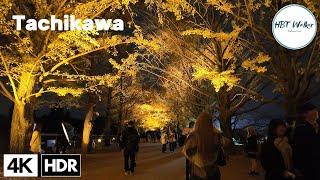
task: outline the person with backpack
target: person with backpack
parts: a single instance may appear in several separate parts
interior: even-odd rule
[[[194,130],[187,138],[184,146],[182,151],[185,157],[189,160],[190,166],[190,180],[220,180],[220,171],[218,165],[222,166],[225,165],[225,156],[222,147],[222,137],[221,132],[216,129],[213,125],[212,120],[212,116],[206,112],[202,112],[198,118],[196,122]]]
[[[140,139],[138,132],[135,128],[134,126],[134,122],[133,121],[129,121],[127,127],[122,134],[122,136],[121,149],[123,150],[124,160],[124,165],[125,175],[132,175],[134,172],[136,164],[135,160],[137,151],[138,151],[139,146],[138,146]],[[130,160],[130,164],[129,162]]]

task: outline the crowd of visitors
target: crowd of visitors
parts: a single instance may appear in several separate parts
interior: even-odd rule
[[[247,128],[247,137],[244,150],[250,162],[249,175],[254,176],[259,176],[258,164],[259,159],[265,172],[265,180],[320,180],[320,143],[319,120],[317,107],[311,104],[305,104],[302,108],[299,118],[290,125],[286,122],[280,119],[272,119],[268,126],[268,133],[267,138],[259,149],[259,137],[253,127]],[[186,180],[217,180],[222,179],[220,174],[219,167],[226,164],[226,159],[223,150],[224,143],[221,132],[216,129],[211,121],[212,116],[203,111],[198,118],[194,128],[187,137],[182,151],[187,160],[186,167]]]
[[[270,121],[268,132],[268,140],[263,144],[261,152],[261,163],[266,172],[265,179],[268,180],[283,180],[287,179],[310,180],[316,180],[320,179],[320,139],[318,115],[318,111],[316,107],[310,103],[302,107],[302,118],[292,125],[295,127],[290,127],[283,121],[279,119],[274,119]],[[286,133],[291,129],[290,133]]]
[[[319,119],[318,111],[317,107],[311,104],[305,104],[302,108],[299,118],[289,124],[285,121],[280,119],[272,119],[269,123],[267,137],[261,146],[259,144],[259,137],[253,127],[247,128],[247,136],[244,150],[250,162],[249,171],[250,176],[260,176],[258,165],[260,161],[265,173],[265,180],[320,180],[320,142]],[[224,150],[225,142],[222,132],[214,127],[211,114],[204,111],[200,114],[195,123],[190,123],[189,127],[180,132],[178,128],[167,127],[162,129],[159,139],[162,146],[162,153],[167,152],[167,146],[169,146],[169,151],[174,152],[178,145],[183,146],[182,152],[186,159],[186,180],[220,180],[221,178],[219,167],[226,165],[226,156]],[[125,175],[129,175],[134,173],[136,165],[136,154],[139,150],[139,146],[140,136],[133,121],[129,121],[122,132],[119,145],[123,151]],[[40,126],[35,126],[30,143],[30,151],[34,153],[41,153],[41,130]],[[156,133],[153,138],[156,139]]]

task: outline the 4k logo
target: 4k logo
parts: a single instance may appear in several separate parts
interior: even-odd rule
[[[3,165],[4,171],[4,177],[37,177],[38,175],[38,155],[36,154],[5,154],[4,157]]]

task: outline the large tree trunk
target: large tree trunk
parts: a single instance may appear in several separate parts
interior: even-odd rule
[[[219,114],[220,126],[224,136],[230,140],[232,140],[232,124],[231,122],[232,112],[230,112],[231,107],[230,106],[230,99],[228,93],[228,92],[224,86],[219,92],[219,100],[218,104],[219,108]]]
[[[90,142],[90,136],[93,124],[92,123],[94,111],[94,104],[89,104],[89,108],[85,118],[83,130],[82,144],[81,148],[82,150],[82,154],[87,154],[88,152],[88,146]]]
[[[108,146],[110,145],[111,131],[111,119],[112,121],[111,115],[111,111],[112,95],[112,88],[108,88],[107,97],[107,101],[106,114],[104,130],[105,134],[105,145]]]
[[[10,152],[13,153],[21,153],[28,152],[29,148],[29,142],[31,138],[32,129],[31,126],[33,121],[32,112],[27,112],[26,110],[26,106],[25,104],[20,102],[21,103],[15,103],[12,118],[11,126],[10,145]]]
[[[105,146],[109,146],[110,145],[111,135],[111,118],[108,116],[107,115],[105,122],[105,127],[104,132],[105,130],[105,140],[104,144]]]
[[[224,143],[226,143],[225,146],[226,151],[231,152],[234,150],[234,143],[232,139],[233,135],[232,125],[231,120],[231,116],[223,114],[221,114],[219,118],[220,118],[220,126],[224,137],[227,138],[227,142]]]
[[[224,136],[227,138],[231,140],[232,138],[232,130],[231,117],[228,116],[224,117],[226,116],[220,116],[220,126]]]
[[[286,117],[286,121],[291,124],[292,123],[303,120],[302,119],[302,115],[300,111],[301,111],[300,109],[301,107],[305,102],[297,100],[298,99],[287,97],[285,102],[284,105],[285,113]]]
[[[14,103],[14,107],[13,111],[11,124],[10,141],[10,152],[13,153],[20,153],[27,152],[29,149],[29,142],[31,138],[31,135],[32,131],[31,126],[33,122],[33,111],[31,103],[27,105],[24,99],[24,97],[28,97],[32,92],[34,87],[35,81],[34,76],[31,75],[33,74],[27,73],[23,73],[20,78],[20,84],[17,91],[17,94],[19,98]]]

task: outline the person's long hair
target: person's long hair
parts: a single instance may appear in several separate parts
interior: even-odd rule
[[[253,135],[257,135],[256,134],[254,127],[251,126],[247,128],[247,137],[249,137]]]
[[[197,136],[197,143],[198,151],[201,155],[203,158],[207,158],[209,159],[214,157],[214,152],[217,150],[218,138],[214,131],[214,127],[212,121],[212,116],[206,112],[202,112],[198,117],[195,124],[194,131],[194,132]]]
[[[272,119],[269,124],[268,129],[268,141],[272,141],[273,142],[277,137],[276,133],[276,129],[280,126],[286,126],[285,122],[280,119]]]

